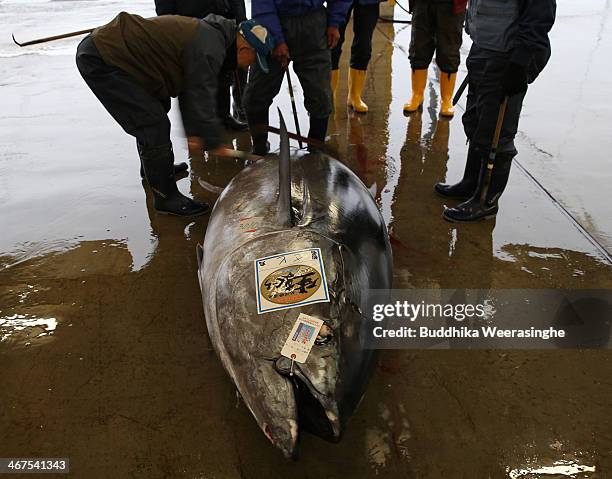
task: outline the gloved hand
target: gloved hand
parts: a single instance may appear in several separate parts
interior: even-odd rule
[[[203,142],[201,138],[196,136],[190,136],[187,138],[188,146],[189,156],[193,158],[198,158],[203,155],[204,147]]]
[[[328,49],[334,49],[338,43],[340,38],[340,34],[339,29],[338,27],[331,26],[327,28]]]
[[[273,49],[271,53],[272,57],[276,59],[280,63],[282,68],[286,69],[288,65],[290,60],[290,56],[289,51],[287,44],[283,42],[279,44]]]
[[[526,92],[528,83],[527,80],[527,72],[525,67],[514,62],[510,61],[506,67],[502,77],[502,92],[504,96],[512,96],[521,93]]]

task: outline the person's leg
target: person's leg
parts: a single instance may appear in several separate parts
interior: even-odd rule
[[[454,113],[454,108],[452,104],[452,99],[458,67],[460,62],[460,49],[462,41],[462,34],[465,12],[453,15],[452,10],[452,5],[441,4],[436,7],[437,11],[436,32],[437,41],[436,54],[436,62],[440,70],[441,107],[440,114],[443,116],[453,117]]]
[[[231,103],[231,87],[234,74],[233,72],[222,71],[219,76],[219,82],[217,90],[217,114],[223,125],[229,130],[242,131],[247,130],[247,124],[239,121],[231,115],[230,105]]]
[[[462,179],[457,183],[453,184],[441,183],[436,183],[434,186],[435,191],[440,195],[447,198],[456,199],[464,201],[470,198],[474,191],[477,185],[478,176],[480,169],[481,158],[477,150],[470,145],[468,150],[464,172]]]
[[[174,174],[177,178],[175,179],[181,179],[188,174],[189,167],[186,162],[181,162],[173,164],[173,170]],[[141,179],[145,180],[146,178],[144,168],[141,161],[140,170],[139,171]],[[143,148],[142,148],[137,139],[137,149],[140,159],[142,156],[142,152]]]
[[[246,88],[248,75],[248,71],[237,67],[233,74],[232,83],[232,106],[234,118],[240,122],[245,124],[247,123],[246,114],[242,104],[243,96]]]
[[[361,97],[367,68],[371,57],[372,49],[372,37],[379,15],[379,3],[365,5],[361,5],[357,3],[354,10],[353,19],[353,25],[354,37],[351,49],[351,54],[349,80],[349,89],[348,104],[357,112],[368,112],[368,107],[363,101]]]
[[[470,141],[474,137],[479,121],[479,104],[478,97],[480,93],[480,86],[485,72],[487,61],[487,57],[485,51],[472,44],[470,51],[466,60],[466,65],[468,72],[468,87],[466,101],[466,109],[462,117],[462,121],[466,138]]]
[[[262,71],[257,63],[250,68],[250,72],[246,89],[244,93],[243,104],[246,111],[247,119],[252,140],[252,150],[254,154],[263,155],[267,154],[269,150],[268,135],[267,127],[269,126],[269,108],[274,98],[280,90],[283,81],[284,71],[279,62],[273,58],[269,57],[268,61],[269,73],[267,74]]]
[[[486,184],[486,170],[494,133],[502,101],[501,82],[508,59],[507,54],[490,52],[485,52],[486,60],[476,93],[477,124],[470,138],[471,145],[478,153],[480,160],[480,169],[477,186],[471,198],[456,207],[445,211],[444,217],[450,221],[463,222],[472,222],[481,219],[495,216],[498,210],[498,201],[505,189],[509,177],[512,160],[517,153],[514,143],[514,139],[516,135],[523,101],[525,93],[511,96],[508,101],[492,171],[490,182]]]
[[[172,147],[170,141],[170,123],[167,116],[167,103],[154,97],[126,73],[105,63],[101,57],[91,37],[86,37],[77,48],[76,62],[79,71],[87,84],[106,109],[125,131],[136,138],[140,157],[147,181],[151,187],[155,198],[155,208],[160,212],[186,216],[205,214],[209,209],[208,205],[194,201],[182,195],[178,190],[174,176]]]
[[[432,13],[434,6],[430,4],[430,0],[416,0],[413,9],[411,31],[411,39],[409,49],[409,56],[411,67],[412,96],[409,102],[405,104],[403,108],[404,112],[410,113],[422,108],[425,87],[427,82],[427,71],[428,67],[431,62],[436,47],[435,28],[435,17]]]
[[[155,146],[168,143],[170,138],[170,124],[164,102],[154,97],[149,93],[126,73],[105,63],[99,53],[91,37],[86,37],[77,48],[76,63],[82,77],[104,107],[125,132],[135,137],[142,147]]]
[[[289,50],[292,52],[293,66],[304,92],[304,105],[310,116],[310,128],[308,136],[323,142],[326,135],[329,116],[332,110],[330,81],[331,71],[331,56],[327,44],[327,37],[326,33],[327,23],[325,10],[321,9],[308,15],[293,18],[286,24],[291,33],[288,39]]]
[[[142,148],[147,145],[152,146],[169,142],[170,126],[167,114],[170,108],[170,101],[162,102],[152,97],[137,84],[125,73],[104,63],[91,37],[86,37],[79,46],[77,52],[77,65],[85,81],[106,109],[127,133],[136,137],[139,155]],[[174,166],[174,174],[180,174],[188,170],[188,165],[182,162]],[[140,171],[141,178],[145,177],[144,170],[141,164]]]
[[[462,117],[465,134],[469,141],[474,135],[477,128],[479,119],[478,106],[478,98],[479,86],[484,74],[487,59],[482,50],[473,45],[470,50],[466,63],[468,71],[468,88],[466,104],[466,109]],[[481,157],[477,149],[471,141],[470,141],[463,178],[459,182],[454,184],[448,183],[437,183],[434,187],[436,192],[444,197],[466,200],[470,198],[476,189],[481,163]]]
[[[354,6],[357,4],[358,0],[354,0],[354,2],[349,9],[344,24],[339,28],[340,34],[340,38],[337,45],[332,49],[331,54],[332,67],[331,76],[332,102],[335,103],[335,94],[339,80],[339,62],[341,57],[343,44],[345,40],[345,34],[347,25],[350,20]]]
[[[469,82],[467,98],[466,110],[462,117],[466,138],[477,148],[488,152],[492,142],[502,97],[501,82],[508,59],[507,54],[494,52],[472,45],[466,62]],[[510,97],[503,123],[497,152],[516,152],[514,142],[517,131],[524,94]]]
[[[331,50],[332,66],[332,70],[339,70],[339,62],[341,57],[342,51],[342,47],[345,40],[345,34],[347,26],[351,18],[351,15],[355,6],[358,5],[358,0],[354,0],[347,13],[346,19],[344,24],[339,28],[340,34],[340,38],[337,45]]]
[[[350,67],[358,70],[367,70],[368,65],[371,58],[372,50],[372,38],[379,16],[379,3],[374,4],[356,5],[353,17],[353,25],[354,37],[351,48],[351,52]]]

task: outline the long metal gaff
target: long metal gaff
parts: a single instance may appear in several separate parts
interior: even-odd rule
[[[500,106],[496,127],[488,159],[485,179],[484,180],[484,185],[481,191],[480,200],[480,204],[484,205],[490,184],[498,145],[509,96],[505,96]]]
[[[301,136],[296,105],[294,96],[294,92],[290,73],[288,65],[286,69],[286,74],[288,83],[291,102],[293,112],[294,120],[296,131],[298,136]],[[300,148],[303,148],[302,141],[298,140]]]
[[[21,47],[37,44],[48,42],[52,41],[71,37],[90,33],[95,29],[94,28],[72,32],[53,36],[46,37],[25,42],[21,43],[16,41],[14,34],[12,34],[12,38],[15,44]]]

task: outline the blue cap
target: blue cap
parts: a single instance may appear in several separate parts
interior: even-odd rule
[[[260,67],[265,73],[269,72],[267,57],[273,49],[273,42],[271,36],[266,28],[253,19],[240,22],[239,30],[245,39],[255,50],[257,54],[257,60]]]

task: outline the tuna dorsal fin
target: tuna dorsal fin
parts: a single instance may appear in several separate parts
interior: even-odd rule
[[[279,164],[279,186],[278,209],[278,219],[280,224],[289,227],[293,225],[291,199],[291,169],[289,145],[289,139],[284,118],[279,108],[278,110],[280,125],[280,141]]]

